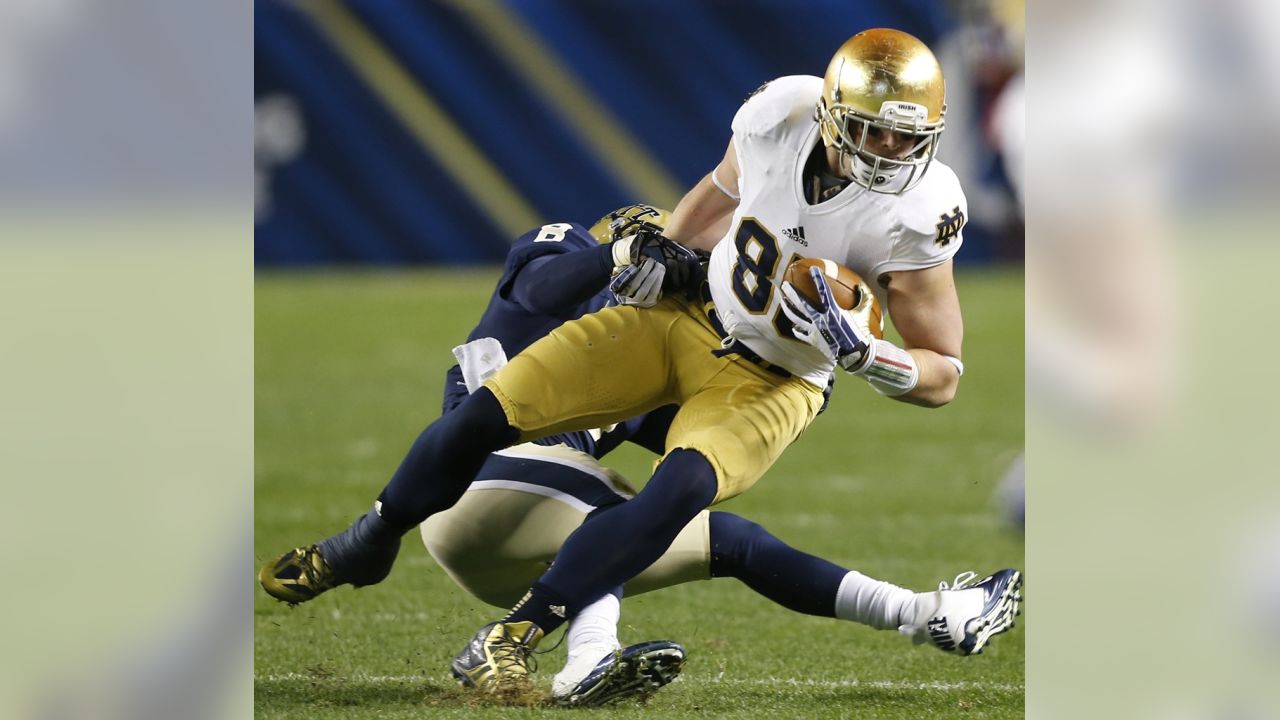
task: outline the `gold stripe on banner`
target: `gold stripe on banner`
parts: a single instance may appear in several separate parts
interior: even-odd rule
[[[428,153],[437,159],[480,209],[512,240],[543,221],[536,210],[474,144],[449,115],[373,35],[357,17],[335,0],[308,0],[292,5],[307,14],[324,35],[417,139]]]
[[[543,96],[568,125],[572,127],[602,161],[621,186],[631,195],[631,200],[673,209],[683,194],[681,186],[593,95],[519,17],[500,0],[445,0],[448,4],[470,21],[506,60],[510,67]]]

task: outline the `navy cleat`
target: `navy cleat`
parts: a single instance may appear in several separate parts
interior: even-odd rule
[[[676,679],[686,659],[686,653],[681,645],[668,641],[650,641],[607,653],[582,679],[574,683],[571,675],[573,668],[572,659],[554,680],[552,694],[556,704],[569,707],[589,707],[605,705],[631,697],[648,695]]]
[[[292,550],[264,564],[258,574],[259,581],[265,591],[274,598],[293,605],[308,601],[338,585],[348,584],[358,587],[379,583],[390,573],[400,546],[399,536],[389,540],[376,540],[372,523],[382,522],[373,512],[359,518],[346,530],[316,544]]]
[[[981,653],[991,638],[1012,628],[1020,611],[1022,577],[1019,571],[1005,568],[975,583],[976,573],[968,572],[958,576],[950,587],[943,581],[936,592],[918,594],[915,621],[898,629],[902,634],[912,637],[916,644],[929,642],[942,651],[967,656]]]

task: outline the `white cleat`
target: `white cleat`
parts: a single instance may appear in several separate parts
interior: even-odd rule
[[[573,692],[606,658],[616,655],[622,646],[599,643],[583,645],[569,654],[565,665],[552,679],[552,698],[558,701],[568,698]]]
[[[684,648],[672,641],[650,641],[607,652],[585,675],[576,674],[589,658],[597,656],[598,650],[572,659],[553,681],[553,699],[557,704],[567,707],[591,707],[604,705],[639,696],[647,696],[676,679],[686,659]],[[575,675],[569,675],[570,665],[574,665]]]
[[[950,587],[942,581],[938,591],[921,594],[917,601],[916,615],[912,624],[899,626],[900,633],[911,637],[916,644],[929,642],[944,652],[966,655],[980,654],[992,637],[1013,628],[1016,615],[1020,614],[1022,578],[1020,571],[1005,568],[975,583],[976,573],[968,572],[957,576]]]

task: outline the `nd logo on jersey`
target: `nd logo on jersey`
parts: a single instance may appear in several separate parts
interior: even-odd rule
[[[935,239],[935,244],[940,247],[946,247],[952,240],[958,236],[966,221],[965,215],[957,205],[950,214],[944,213],[940,216],[941,220],[937,225],[937,235]]]

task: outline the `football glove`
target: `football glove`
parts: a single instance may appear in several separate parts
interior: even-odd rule
[[[703,278],[702,265],[698,256],[695,252],[664,236],[653,227],[643,227],[634,234],[615,241],[612,249],[615,273],[620,273],[623,268],[640,264],[642,258],[649,258],[665,267],[665,275],[662,282],[662,292],[684,291],[689,298],[695,296]]]
[[[629,265],[614,275],[609,285],[610,290],[619,305],[632,305],[644,308],[653,307],[661,297],[663,285],[666,274],[666,267],[648,256],[642,258],[638,264]]]
[[[835,374],[831,374],[828,379],[827,383],[823,390],[823,401],[816,415],[821,415],[828,409],[830,401],[834,391]]]
[[[848,372],[857,374],[865,370],[873,358],[873,347],[874,337],[866,330],[853,325],[835,302],[829,286],[821,270],[816,267],[810,267],[809,272],[819,296],[817,306],[800,294],[790,282],[782,282],[782,310],[793,325],[792,332],[796,338],[817,348],[822,354]]]

